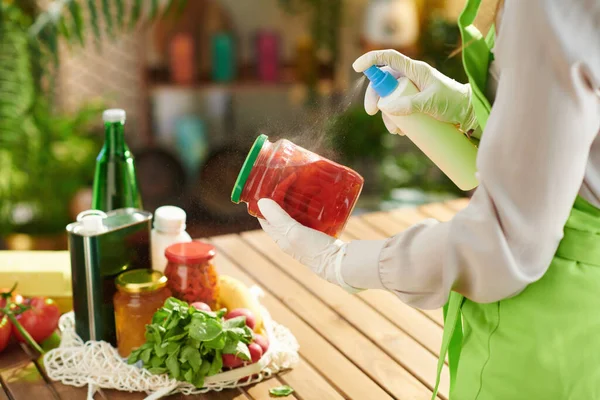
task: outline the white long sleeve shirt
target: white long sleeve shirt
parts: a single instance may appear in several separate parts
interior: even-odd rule
[[[477,162],[480,183],[469,205],[448,222],[424,221],[387,240],[349,242],[342,265],[342,275],[347,284],[357,288],[389,289],[406,303],[419,308],[436,308],[444,305],[452,289],[477,302],[493,302],[516,295],[531,283],[541,278],[547,270],[563,235],[563,229],[577,194],[600,208],[600,30],[600,2],[596,0],[506,0],[494,51],[494,67],[499,75],[492,111],[481,140]]]

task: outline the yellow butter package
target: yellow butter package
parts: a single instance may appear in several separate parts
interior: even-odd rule
[[[9,288],[18,281],[17,293],[27,297],[34,296],[45,296],[54,299],[63,313],[72,309],[72,298],[70,258],[68,251],[0,251],[0,288]]]

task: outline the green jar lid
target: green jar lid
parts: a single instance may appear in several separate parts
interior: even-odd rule
[[[252,169],[257,158],[264,144],[268,138],[265,134],[261,134],[255,141],[250,150],[243,165],[237,178],[231,195],[231,199],[233,203],[239,204],[244,187]]]

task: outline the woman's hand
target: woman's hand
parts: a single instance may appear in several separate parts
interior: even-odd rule
[[[413,82],[421,92],[417,94],[404,97],[385,112],[390,114],[395,115],[406,115],[416,112],[427,114],[443,122],[451,123],[458,126],[463,132],[469,132],[476,129],[478,125],[470,100],[471,96],[471,90],[470,85],[460,83],[442,74],[425,62],[413,60],[394,50],[370,51],[360,57],[353,63],[353,68],[359,73],[374,65],[388,67],[383,69],[389,71],[396,77],[405,76]],[[378,105],[379,97],[370,84],[365,95],[365,109],[368,114],[375,115],[379,110]],[[387,128],[391,133],[402,134],[399,129],[390,119],[383,115],[383,119]]]
[[[323,279],[340,286],[353,294],[358,291],[345,283],[341,275],[341,265],[345,250],[345,243],[316,230],[303,226],[287,214],[275,201],[268,199],[261,199],[258,203],[259,208],[265,219],[259,219],[262,228],[277,244],[283,251],[310,269]]]

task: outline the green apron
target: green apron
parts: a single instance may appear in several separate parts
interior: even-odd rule
[[[564,236],[546,274],[515,297],[488,304],[475,303],[453,291],[444,307],[445,324],[438,368],[438,375],[433,397],[437,395],[440,374],[447,353],[450,373],[450,400],[537,400],[600,399],[600,210],[578,196],[564,229]],[[463,54],[464,66],[473,91],[472,103],[481,128],[485,127],[492,106],[484,94],[494,37],[493,28],[486,39],[473,25],[481,0],[468,0],[458,22],[464,43]]]

